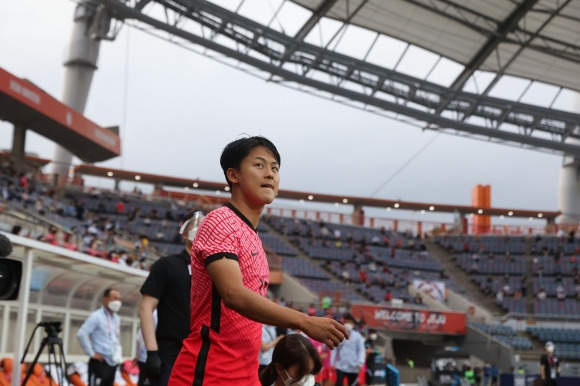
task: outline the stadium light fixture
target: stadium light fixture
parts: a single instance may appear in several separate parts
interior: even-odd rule
[[[509,211],[508,214],[508,216],[513,216],[513,212],[511,211]]]
[[[480,208],[477,212],[478,214],[482,214],[483,212],[482,208],[481,210]]]
[[[386,210],[387,211],[391,211],[391,207],[387,207]]]
[[[535,219],[533,217],[529,217],[529,221],[533,221]]]
[[[141,180],[141,176],[140,175],[136,175],[135,178],[135,180],[140,181]]]
[[[184,187],[185,192],[186,191],[189,191],[189,187],[185,186],[187,187]]]
[[[305,202],[304,199],[300,199],[299,202],[301,204],[303,204]]]
[[[309,195],[308,198],[308,200],[313,200],[314,198],[314,196],[313,195]]]
[[[399,203],[395,203],[394,206],[395,208],[399,208],[400,204],[399,206]]]
[[[537,217],[540,218],[544,217],[543,216],[543,214],[542,213],[538,213]]]
[[[215,194],[216,193],[218,195],[222,194],[221,193],[221,191],[220,190],[216,190]]]
[[[198,188],[199,186],[200,185],[196,182],[195,182],[191,185],[195,188]]]
[[[231,191],[230,190],[230,188],[231,187],[227,186],[223,189],[227,192]]]
[[[425,214],[425,210],[421,210],[421,214]]]
[[[504,215],[500,215],[499,217],[502,221],[504,219]]]
[[[110,177],[111,177],[115,174],[111,171],[109,171],[108,173],[107,171],[107,176]]]
[[[349,203],[348,202],[348,200],[349,199],[345,198],[341,201],[345,204]]]
[[[435,207],[434,206],[430,206],[429,209],[430,211],[434,211],[435,209]]]
[[[336,201],[334,204],[335,207],[338,207],[339,205],[338,201],[337,203]]]

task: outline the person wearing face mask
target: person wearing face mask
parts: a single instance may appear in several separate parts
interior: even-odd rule
[[[347,314],[343,316],[344,322],[344,326],[350,335],[350,339],[342,341],[336,349],[332,351],[331,360],[331,364],[336,370],[336,385],[342,386],[345,378],[348,380],[348,385],[357,385],[359,382],[359,374],[366,358],[366,354],[363,336],[358,331],[354,330],[355,320],[352,315]]]
[[[261,386],[315,386],[315,377],[322,368],[322,361],[318,352],[312,343],[306,337],[301,334],[291,334],[283,337],[278,343],[274,349],[272,356],[272,360],[269,365],[264,368],[260,374],[259,378]]]
[[[120,318],[117,314],[122,305],[120,291],[109,288],[104,291],[103,298],[103,306],[99,309],[93,312],[83,324],[77,333],[77,337],[81,347],[86,354],[90,357],[88,367],[88,386],[113,386],[117,367],[122,361],[122,348],[120,344]]]
[[[202,212],[196,212],[190,219],[186,220],[180,229],[180,233],[185,243],[185,247],[180,254],[162,257],[154,263],[148,276],[141,288],[142,298],[139,310],[143,338],[147,351],[147,357],[146,362],[139,365],[144,376],[140,377],[139,386],[148,385],[166,386],[175,361],[181,348],[183,340],[190,334],[190,309],[191,273],[191,248],[199,225],[203,217]],[[153,313],[157,310],[158,323],[156,328]]]
[[[561,369],[559,360],[554,354],[555,349],[555,345],[551,342],[547,342],[545,345],[545,351],[546,353],[541,356],[540,361],[540,375],[544,386],[558,386],[558,379]]]
[[[365,385],[371,385],[374,377],[374,371],[376,359],[379,353],[376,346],[377,334],[376,330],[372,329],[368,329],[368,338],[365,342],[366,362]]]

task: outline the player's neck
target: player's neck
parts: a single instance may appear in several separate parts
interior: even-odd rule
[[[233,197],[230,201],[232,205],[244,215],[250,222],[254,228],[257,228],[259,220],[264,208],[264,205],[254,207],[248,204],[246,201],[237,199]]]

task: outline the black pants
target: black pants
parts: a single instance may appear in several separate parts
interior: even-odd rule
[[[374,372],[373,365],[375,364],[367,364],[367,366],[365,376],[366,385],[371,385],[373,381],[374,377]]]
[[[341,372],[343,371],[336,369],[337,377],[336,386],[343,386],[344,379],[346,378],[349,386],[358,385],[358,373],[349,373]]]
[[[99,361],[95,359],[90,359],[88,365],[88,373],[89,379],[88,386],[113,386],[115,378],[117,366],[111,366],[105,361]]]

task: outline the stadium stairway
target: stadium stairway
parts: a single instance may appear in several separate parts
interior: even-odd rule
[[[268,233],[274,234],[286,245],[291,249],[296,252],[296,258],[304,259],[308,261],[325,272],[327,272],[332,281],[343,283],[341,279],[337,277],[322,266],[321,260],[314,259],[307,255],[299,248],[295,244],[291,243],[288,237],[279,232],[266,221],[261,221],[260,225],[267,229]],[[352,291],[362,298],[370,302],[374,302],[369,297],[354,287],[352,287]]]
[[[458,287],[462,287],[469,296],[478,304],[487,310],[493,315],[499,316],[505,314],[505,310],[495,304],[495,297],[489,297],[484,295],[477,284],[471,280],[471,276],[458,266],[452,256],[443,248],[437,244],[435,240],[425,238],[424,243],[429,253],[443,268],[445,274],[452,278]]]

